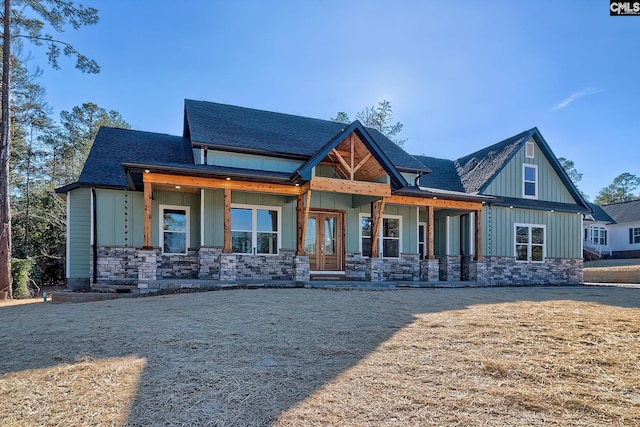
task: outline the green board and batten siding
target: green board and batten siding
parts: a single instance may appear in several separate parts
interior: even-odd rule
[[[565,213],[503,207],[484,207],[483,212],[482,224],[483,230],[483,254],[489,256],[515,256],[514,251],[514,223],[545,225],[546,229],[546,257],[555,258],[583,258],[580,244],[581,238],[582,216],[574,213]]]
[[[67,263],[68,268],[67,273],[67,278],[89,278],[90,271],[91,213],[91,190],[87,188],[81,188],[71,191],[67,194],[68,212],[67,226],[68,240],[67,254],[68,258]]]
[[[547,159],[539,148],[535,143],[534,158],[527,158],[525,151],[525,143],[499,173],[483,192],[483,194],[504,197],[522,198],[523,194],[523,164],[527,164],[536,165],[538,170],[538,200],[541,200],[564,203],[575,203],[575,201]]]
[[[292,173],[304,163],[302,161],[255,155],[234,153],[211,150],[207,150],[207,164],[210,165],[239,168],[256,170],[260,170],[276,172],[288,172]]]
[[[142,247],[144,239],[143,230],[144,206],[143,193],[139,192],[96,189],[97,242],[98,246],[119,246]],[[184,193],[160,191],[155,190],[152,206],[152,246],[159,246],[159,205],[190,206],[190,247],[200,247],[200,193]]]

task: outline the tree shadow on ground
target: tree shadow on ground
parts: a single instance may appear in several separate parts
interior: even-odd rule
[[[640,290],[604,287],[514,287],[510,288],[421,289],[376,292],[307,290],[301,289],[224,291],[118,300],[81,304],[40,304],[0,307],[0,315],[5,326],[0,332],[0,342],[7,343],[0,366],[0,374],[51,367],[87,357],[99,359],[133,356],[146,359],[146,365],[138,380],[137,392],[128,410],[127,425],[269,425],[280,415],[356,364],[396,333],[414,321],[416,315],[464,309],[473,305],[531,301],[536,302],[566,300],[595,303],[628,308],[640,308]]]

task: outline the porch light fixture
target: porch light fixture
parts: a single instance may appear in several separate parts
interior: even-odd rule
[[[556,211],[553,209],[552,208],[550,212],[553,213]]]
[[[226,180],[229,181],[231,180],[231,177],[226,177]]]
[[[436,200],[437,198],[438,197],[434,196],[433,199]]]
[[[144,172],[146,173],[150,173],[150,170],[149,169],[145,169]]]
[[[295,186],[298,187],[301,185],[298,183],[296,183]]]
[[[180,189],[181,187],[178,185],[175,186],[176,189]]]
[[[511,210],[512,209],[515,207],[512,205],[509,206]]]

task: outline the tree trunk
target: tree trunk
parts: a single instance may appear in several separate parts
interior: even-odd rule
[[[10,47],[10,25],[11,7],[10,0],[4,0],[2,74],[1,107],[2,111],[0,131],[0,290],[7,290],[10,299],[12,296],[11,263],[11,217],[9,183],[10,130],[10,60],[11,56]]]

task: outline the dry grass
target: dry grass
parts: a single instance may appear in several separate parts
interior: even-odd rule
[[[550,288],[437,289],[381,292],[292,290],[251,290],[216,292],[75,304],[31,304],[19,306],[0,306],[2,355],[0,362],[0,426],[60,425],[219,425],[223,426],[392,425],[640,425],[640,289],[578,287]]]

